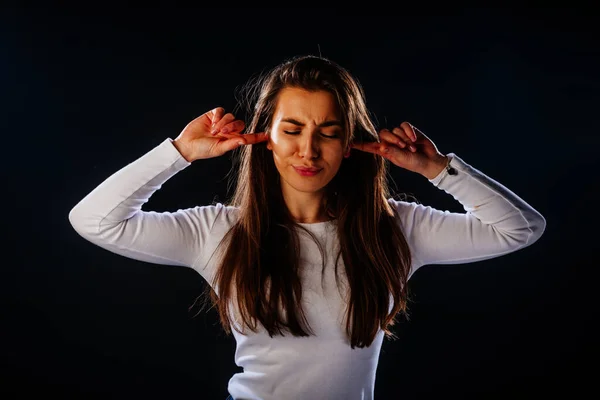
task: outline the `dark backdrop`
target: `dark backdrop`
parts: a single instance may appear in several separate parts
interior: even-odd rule
[[[454,398],[554,394],[590,390],[597,367],[597,343],[591,329],[596,317],[598,210],[599,47],[595,39],[597,16],[585,9],[529,11],[476,9],[430,14],[380,12],[380,16],[321,9],[88,9],[6,8],[0,16],[0,50],[5,258],[2,264],[2,390],[14,398],[29,398],[34,394],[79,398],[122,398],[225,399],[229,377],[240,369],[233,363],[235,341],[221,332],[214,309],[194,317],[188,308],[206,286],[194,270],[141,263],[105,251],[81,239],[68,223],[68,211],[101,181],[169,137],[174,138],[189,121],[215,106],[235,107],[235,90],[252,76],[292,55],[320,53],[349,68],[362,81],[370,107],[382,128],[408,120],[428,134],[443,153],[453,152],[517,193],[547,217],[547,230],[536,245],[497,259],[465,265],[423,267],[410,282],[414,297],[410,321],[397,324],[398,340],[384,342],[377,373],[376,398],[419,399],[442,395]],[[172,179],[144,205],[145,210],[168,211],[226,199],[229,157],[195,163]],[[423,177],[395,168],[392,173],[399,192],[409,193],[430,206],[459,212],[463,210],[452,198],[429,184]]]

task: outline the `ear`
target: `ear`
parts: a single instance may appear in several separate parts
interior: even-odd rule
[[[264,132],[267,136],[267,140],[266,145],[267,149],[272,151],[271,133],[271,127],[267,127],[264,131]]]

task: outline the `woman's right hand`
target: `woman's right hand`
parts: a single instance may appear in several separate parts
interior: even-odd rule
[[[230,113],[225,113],[224,108],[218,107],[207,112],[190,122],[173,142],[176,148],[188,162],[200,159],[214,158],[222,155],[242,145],[254,144],[268,140],[267,133],[255,133],[241,134],[245,127],[244,121],[240,120],[236,120],[234,115]]]

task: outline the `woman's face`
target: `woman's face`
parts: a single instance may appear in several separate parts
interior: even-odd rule
[[[326,91],[319,91],[313,92],[298,88],[287,87],[281,90],[279,94],[272,122],[270,136],[266,147],[273,152],[274,161],[280,175],[282,187],[285,193],[292,194],[296,192],[310,193],[321,192],[337,173],[344,157],[342,124],[338,109],[333,95]]]

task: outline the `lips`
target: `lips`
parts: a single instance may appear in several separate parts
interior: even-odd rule
[[[299,171],[306,172],[312,172],[312,173],[320,171],[323,168],[313,168],[315,167],[310,168],[304,167],[298,167],[294,166],[295,169]]]
[[[316,168],[298,167],[294,167],[294,168],[299,175],[309,177],[317,175],[322,169],[323,168]]]

